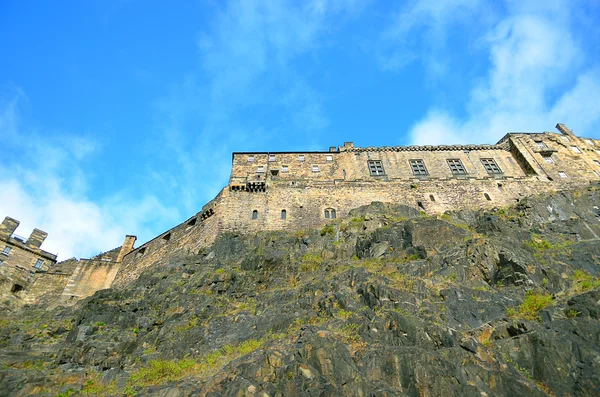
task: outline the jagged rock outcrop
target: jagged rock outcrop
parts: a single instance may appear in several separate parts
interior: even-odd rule
[[[27,307],[16,316],[2,318],[0,326],[0,395],[22,396],[121,395],[188,396],[517,396],[591,396],[600,395],[600,213],[600,185],[592,185],[588,188],[521,200],[516,206],[488,211],[463,211],[430,218],[408,207],[378,203],[353,210],[347,220],[337,220],[320,230],[293,232],[266,232],[253,235],[223,234],[211,247],[149,268],[126,288],[103,290],[72,308]]]

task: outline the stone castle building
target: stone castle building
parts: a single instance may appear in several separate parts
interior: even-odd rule
[[[29,238],[22,237],[14,233],[21,222],[9,217],[5,217],[0,226],[0,297],[5,297],[8,299],[17,299],[22,291],[31,284],[37,274],[46,271],[55,265],[57,256],[40,248],[48,234],[38,229],[34,229]]]
[[[454,145],[375,147],[358,148],[349,142],[322,152],[237,152],[232,154],[232,170],[228,186],[191,218],[134,249],[135,237],[129,236],[114,263],[114,274],[95,286],[124,286],[151,265],[167,261],[175,255],[197,252],[212,243],[216,237],[226,232],[251,233],[266,230],[298,230],[318,227],[338,218],[346,217],[351,209],[377,201],[398,203],[412,206],[428,214],[438,214],[448,210],[501,207],[518,202],[521,198],[546,191],[556,191],[600,180],[600,140],[577,137],[564,124],[556,124],[557,132],[525,133],[508,133],[494,145]],[[93,269],[71,282],[75,285],[92,285],[87,280],[95,277]],[[84,295],[66,294],[76,300]]]
[[[350,142],[323,152],[237,152],[232,154],[232,168],[229,184],[197,214],[125,255],[114,285],[123,287],[153,263],[164,261],[182,251],[194,253],[212,243],[218,235],[226,232],[251,233],[266,230],[296,230],[319,227],[336,218],[345,218],[350,210],[375,201],[400,203],[414,207],[430,215],[467,208],[491,208],[514,204],[524,197],[542,192],[559,190],[600,180],[600,140],[577,137],[565,124],[556,124],[558,132],[524,133],[509,133],[493,145],[446,145],[430,146],[356,147]]]

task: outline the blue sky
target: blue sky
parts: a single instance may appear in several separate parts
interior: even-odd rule
[[[10,1],[0,1],[0,217],[8,215],[22,221],[17,233],[26,237],[35,226],[50,233],[43,247],[65,259],[72,256],[87,257],[121,244],[125,234],[136,234],[142,242],[190,217],[227,184],[232,151],[323,150],[350,140],[359,146],[495,142],[509,131],[551,131],[557,122],[564,122],[579,135],[600,138],[600,4],[595,0],[494,1],[474,0],[371,1],[347,0],[262,1],[256,0],[216,1]]]

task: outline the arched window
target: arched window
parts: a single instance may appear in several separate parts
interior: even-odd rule
[[[286,219],[287,215],[287,213],[285,209],[281,210],[281,219],[284,220]]]
[[[434,195],[431,195],[429,196],[431,201],[434,202],[435,202],[435,198]]]
[[[258,212],[257,210],[253,210],[252,215],[252,219],[254,220],[258,219]]]
[[[489,195],[488,193],[484,193],[485,198],[489,201],[490,201],[492,200]]]
[[[326,210],[325,208],[324,214],[326,219],[336,219],[336,210],[332,208],[327,208]]]

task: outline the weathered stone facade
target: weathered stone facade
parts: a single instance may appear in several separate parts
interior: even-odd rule
[[[151,265],[184,253],[196,252],[210,244],[221,233],[252,233],[264,230],[298,230],[322,226],[334,218],[345,217],[351,209],[377,201],[399,203],[412,206],[428,214],[436,214],[466,208],[492,208],[513,204],[523,197],[536,193],[565,189],[600,179],[600,140],[576,137],[564,124],[557,124],[558,133],[509,133],[494,145],[460,145],[359,148],[348,142],[339,148],[331,147],[327,152],[290,152],[234,153],[232,157],[232,171],[229,184],[195,216],[125,255],[114,285],[123,287]]]
[[[12,305],[18,305],[23,301],[28,289],[38,276],[50,268],[56,263],[56,255],[45,251],[40,248],[48,234],[38,229],[34,229],[29,238],[26,238],[13,234],[19,225],[19,221],[6,216],[0,225],[0,299]]]

